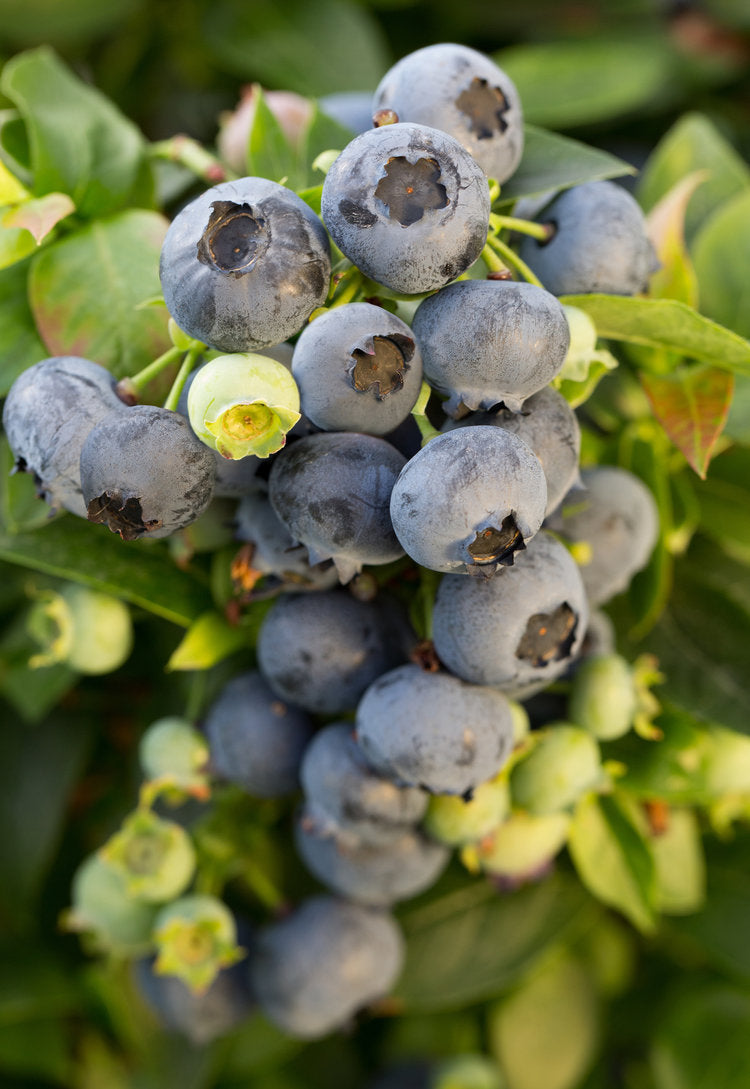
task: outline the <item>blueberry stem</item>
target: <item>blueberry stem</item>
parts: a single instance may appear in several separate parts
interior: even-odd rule
[[[235,179],[239,176],[229,169],[197,141],[185,135],[176,135],[168,139],[150,144],[149,153],[151,157],[177,163],[184,167],[211,185]]]
[[[485,244],[481,254],[481,257],[490,272],[502,272],[507,270],[507,266],[494,251],[489,244]]]
[[[329,310],[350,303],[360,290],[362,285],[362,276],[356,268],[345,275],[340,282],[336,290],[341,289],[329,305]]]
[[[440,433],[429,421],[426,414],[426,407],[432,392],[431,388],[426,381],[423,381],[421,387],[419,396],[411,413],[414,418],[422,436],[422,446],[426,445],[430,440],[438,436]]]
[[[135,375],[127,379],[128,388],[138,393],[155,378],[168,366],[179,358],[183,353],[183,349],[173,346]]]
[[[164,403],[164,408],[171,411],[176,411],[180,396],[187,380],[190,374],[194,368],[204,346],[201,344],[197,344],[187,352],[168,395]]]
[[[520,257],[505,243],[493,236],[488,236],[487,245],[491,247],[506,263],[520,273],[526,281],[533,284],[538,287],[544,287],[538,278]]]
[[[551,233],[550,226],[519,218],[497,214],[491,214],[490,219],[490,225],[495,232],[505,229],[528,235],[542,242],[549,241]]]

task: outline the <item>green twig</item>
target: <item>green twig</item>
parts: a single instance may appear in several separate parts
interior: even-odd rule
[[[137,394],[165,369],[182,355],[183,349],[173,346],[135,375],[126,379],[129,389]]]
[[[491,214],[490,219],[490,224],[495,233],[505,229],[528,235],[542,242],[549,241],[552,231],[550,226],[519,218],[497,214]]]
[[[181,366],[168,395],[164,403],[164,408],[168,410],[175,411],[185,384],[194,367],[204,347],[202,344],[198,344],[187,352]]]
[[[516,270],[526,281],[540,287],[544,287],[538,278],[526,264],[508,245],[497,238],[490,236],[486,242],[508,265]]]
[[[440,434],[440,433],[430,422],[426,414],[426,407],[432,392],[431,388],[426,381],[423,381],[418,399],[412,410],[412,414],[419,429],[422,436],[422,446]]]
[[[481,257],[490,272],[499,273],[509,271],[507,266],[494,251],[488,242],[482,250]]]
[[[215,156],[209,152],[197,141],[185,135],[176,135],[168,139],[150,144],[149,151],[151,157],[177,163],[181,165],[209,184],[214,185],[224,181],[237,179],[238,175],[229,169]]]

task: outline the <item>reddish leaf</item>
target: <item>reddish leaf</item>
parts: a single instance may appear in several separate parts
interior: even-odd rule
[[[710,176],[707,170],[700,170],[692,173],[679,182],[656,204],[647,217],[648,233],[662,266],[651,278],[649,292],[653,298],[674,298],[696,308],[698,301],[698,288],[697,279],[685,244],[684,227],[688,204],[694,192]]]
[[[669,437],[699,476],[704,480],[714,446],[725,424],[731,402],[734,385],[734,375],[717,367],[705,366],[694,368],[682,368],[669,375],[653,375],[641,372],[640,379],[655,414]]]
[[[69,196],[55,191],[37,199],[28,200],[7,212],[2,219],[5,226],[29,230],[38,245],[45,238],[58,222],[75,211],[75,204]]]

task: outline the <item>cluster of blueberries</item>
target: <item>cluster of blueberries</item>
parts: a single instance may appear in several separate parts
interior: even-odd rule
[[[404,944],[389,906],[431,886],[457,846],[498,879],[518,881],[542,869],[565,842],[571,806],[603,778],[597,738],[612,737],[611,725],[583,709],[574,722],[534,721],[534,698],[587,654],[613,655],[613,636],[597,607],[622,590],[647,561],[659,533],[655,503],[641,481],[618,467],[579,468],[580,434],[576,415],[552,384],[565,364],[571,336],[559,294],[596,291],[629,294],[644,290],[655,263],[641,214],[629,194],[608,181],[578,186],[548,201],[537,214],[545,236],[523,238],[519,254],[547,288],[504,277],[459,279],[483,254],[491,210],[489,177],[503,183],[518,166],[524,145],[517,91],[500,68],[469,48],[441,44],[405,57],[384,78],[373,101],[378,125],[355,138],[332,164],[322,189],[322,222],[296,194],[273,181],[246,177],[210,188],[176,215],[163,245],[161,275],[166,304],[180,329],[212,351],[176,411],[121,401],[111,375],[90,360],[47,359],[22,374],[7,397],[3,421],[19,469],[31,471],[46,500],[132,539],[166,536],[198,519],[215,494],[240,498],[236,519],[246,569],[280,592],[259,630],[257,670],[233,678],[209,710],[203,725],[213,773],[260,798],[305,793],[295,832],[299,855],[329,893],[310,899],[250,941],[252,997],[283,1030],[303,1038],[326,1034],[392,987],[400,971]],[[431,652],[412,655],[416,639],[398,602],[377,586],[377,570],[407,557],[399,578],[426,569],[442,575],[434,604]],[[229,1010],[238,966],[225,970],[199,995],[141,965],[144,984],[180,1029],[206,1022],[206,1005]],[[388,295],[425,296],[406,305],[409,324],[375,298],[325,307],[331,279],[330,238],[341,254]],[[441,405],[440,431],[422,445],[411,415],[426,383]],[[219,367],[233,378],[217,389]]]

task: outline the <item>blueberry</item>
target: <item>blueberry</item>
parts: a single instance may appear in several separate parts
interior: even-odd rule
[[[562,368],[569,345],[569,329],[562,306],[550,293],[532,284],[506,281],[467,280],[452,284],[424,300],[414,314],[413,329],[422,350],[425,377],[432,387],[449,397],[443,408],[450,415],[457,415],[462,409],[488,409],[502,402],[512,412],[519,411],[526,399],[546,386]]]
[[[486,176],[464,149],[449,136],[431,128],[410,124],[392,124],[363,133],[348,145],[330,168],[323,187],[321,215],[337,247],[368,276],[398,293],[415,294],[440,288],[464,272],[479,257],[486,240],[491,206]]]
[[[296,843],[298,851],[307,867],[326,887],[350,900],[372,906],[383,907],[414,896],[432,886],[448,863],[450,853],[447,848],[415,830],[407,830],[383,844],[363,843],[340,838],[335,833],[321,834],[316,831],[313,821],[303,815],[296,826]]]
[[[302,545],[296,545],[286,527],[277,516],[264,492],[258,490],[244,494],[237,507],[235,513],[236,537],[250,546],[251,552],[247,559],[249,578],[265,576],[280,581],[280,588],[289,590],[330,589],[339,584],[338,574],[332,563],[311,565],[308,558],[307,549]]]
[[[538,217],[541,222],[552,225],[553,235],[547,242],[540,242],[526,235],[521,242],[520,255],[553,295],[599,292],[620,295],[634,295],[647,291],[649,278],[660,267],[655,251],[647,236],[644,216],[635,200],[625,189],[611,181],[593,181],[568,189],[555,198]]]
[[[571,820],[570,815],[562,811],[540,816],[517,810],[481,843],[478,854],[481,866],[489,874],[516,882],[531,879],[543,872],[567,841]]]
[[[436,795],[431,798],[423,825],[426,832],[441,843],[455,847],[479,841],[489,834],[509,815],[510,797],[506,777],[501,775],[480,784],[474,791],[470,799],[447,795]]]
[[[542,524],[546,503],[546,483],[541,464],[526,444],[510,432],[489,425],[457,429],[434,438],[406,464],[393,488],[390,506],[393,528],[403,548],[419,564],[435,571],[491,575],[501,566],[511,565]]]
[[[105,524],[125,541],[142,537],[161,538],[189,525],[206,509],[212,497],[214,478],[214,460],[211,452],[194,435],[185,419],[177,413],[151,405],[138,405],[109,413],[91,430],[82,447],[80,458],[81,485],[90,521]]]
[[[131,897],[128,892],[126,878],[117,867],[112,866],[97,853],[86,857],[74,874],[72,888],[72,906],[65,914],[63,921],[64,929],[82,932],[89,935],[97,948],[123,956],[141,955],[151,947],[151,934],[158,906]]]
[[[348,581],[366,564],[385,564],[399,558],[404,553],[393,531],[389,509],[392,488],[406,459],[382,438],[354,433],[338,432],[310,435],[297,441],[275,456],[269,479],[269,496],[272,506],[295,540],[306,545],[312,564],[333,558],[342,582]]]
[[[343,590],[333,590],[312,595],[287,594],[277,600],[264,618],[258,637],[257,652],[259,667],[268,683],[278,696],[316,713],[337,714],[353,708],[368,685],[381,674],[404,660],[403,649],[392,629],[390,613],[383,611],[378,602],[359,601]]]
[[[372,128],[373,122],[372,94],[368,92],[352,91],[350,92],[339,92],[323,96],[318,101],[319,107],[324,114],[350,130],[353,134],[359,134]]]
[[[576,489],[563,501],[560,509],[547,520],[548,528],[562,535],[571,542],[586,546],[587,556],[579,569],[591,606],[603,604],[627,588],[634,574],[646,566],[657,540],[659,531],[659,514],[652,494],[640,479],[627,470],[612,466],[598,466],[583,470],[581,475],[584,491]]]
[[[615,654],[608,654],[589,658],[577,669],[572,686],[568,710],[571,721],[603,740],[611,740],[622,736],[630,729],[638,709],[638,697],[632,668],[622,656]]]
[[[366,691],[357,709],[356,735],[367,760],[375,770],[401,784],[422,787],[430,792],[465,795],[498,772],[507,760],[513,745],[513,722],[508,702],[502,693],[494,689],[467,684],[445,672],[427,673],[415,665],[403,665],[381,676]]]
[[[176,216],[166,235],[161,255],[160,276],[168,309],[180,327],[191,336],[224,352],[248,352],[275,345],[299,331],[313,310],[325,302],[330,280],[329,244],[323,227],[309,207],[288,188],[266,179],[249,177],[217,185],[200,195]]]
[[[150,903],[158,903],[173,899],[184,892],[194,875],[196,864],[195,848],[189,834],[176,822],[162,819],[149,809],[140,808],[127,816],[119,829],[100,850],[100,854],[106,863],[118,872],[124,883],[127,896]]]
[[[522,156],[524,137],[520,99],[515,86],[506,73],[484,55],[463,45],[444,43],[422,48],[404,57],[386,73],[376,91],[373,102],[373,109],[393,109],[401,121],[415,122],[447,132],[471,154],[488,176],[502,183],[515,172]]]
[[[399,837],[423,817],[427,804],[427,795],[418,789],[399,786],[377,774],[369,767],[349,725],[344,723],[333,723],[318,732],[306,750],[301,767],[300,776],[306,800],[306,815],[320,834],[335,834],[338,840],[375,845],[386,845]]]
[[[204,1045],[226,1034],[247,1018],[251,1012],[254,1004],[244,963],[237,964],[220,972],[208,989],[198,994],[192,991],[176,976],[155,974],[152,957],[134,961],[133,970],[136,989],[154,1011],[166,1029],[180,1033],[196,1046]]]
[[[529,751],[512,769],[510,780],[511,796],[515,805],[536,815],[546,815],[569,809],[586,791],[594,789],[601,782],[602,774],[599,746],[590,732],[565,722],[560,722],[549,725],[533,734]]]
[[[209,791],[206,767],[210,755],[204,737],[186,720],[173,715],[155,720],[142,735],[139,745],[139,759],[145,780],[168,784],[179,790],[200,797],[206,797]]]
[[[514,434],[528,445],[541,464],[547,484],[547,500],[545,516],[555,510],[568,490],[579,482],[580,429],[576,415],[565,398],[549,385],[525,401],[522,410],[516,413],[501,407],[495,411],[476,413],[446,425],[446,430],[456,426],[487,425],[500,427]]]
[[[133,645],[133,627],[129,607],[119,599],[81,585],[71,583],[61,587],[59,592],[50,589],[35,591],[35,600],[28,614],[27,629],[34,640],[40,644],[40,651],[30,658],[29,665],[33,668],[64,662],[69,668],[88,675],[104,674],[118,669],[130,655]]]
[[[467,579],[460,575],[445,576],[438,590],[433,616],[433,633],[436,652],[445,666],[458,676],[471,683],[498,686],[516,699],[530,685],[545,686],[561,675],[578,652],[584,637],[588,615],[586,597],[577,566],[565,547],[547,533],[539,533],[519,557],[515,566],[490,581]]]
[[[267,1016],[287,1034],[305,1039],[317,1038],[345,1026],[358,1010],[387,993],[396,981],[403,962],[403,940],[396,923],[389,914],[329,896],[309,898],[289,917],[270,926],[260,935],[251,960],[251,976],[254,993]]]
[[[77,357],[63,356],[46,359],[28,368],[14,381],[4,404],[2,420],[7,439],[15,457],[15,470],[33,473],[39,495],[55,510],[61,507],[81,517],[86,517],[86,505],[81,492],[79,463],[82,446],[90,430],[111,411],[126,409],[115,392],[115,381],[111,373],[92,361]]]
[[[208,710],[204,723],[204,728],[209,742],[212,767],[224,778],[239,785],[250,794],[257,797],[279,797],[297,790],[299,767],[303,752],[312,735],[312,725],[307,715],[297,707],[289,706],[272,691],[260,673],[252,671],[237,675],[225,685]]]
[[[408,325],[385,309],[362,301],[335,308],[318,317],[302,331],[294,351],[292,371],[298,386],[302,411],[317,426],[328,431],[353,431],[383,436],[398,427],[410,414],[419,395],[422,378],[422,362],[418,346]]]

